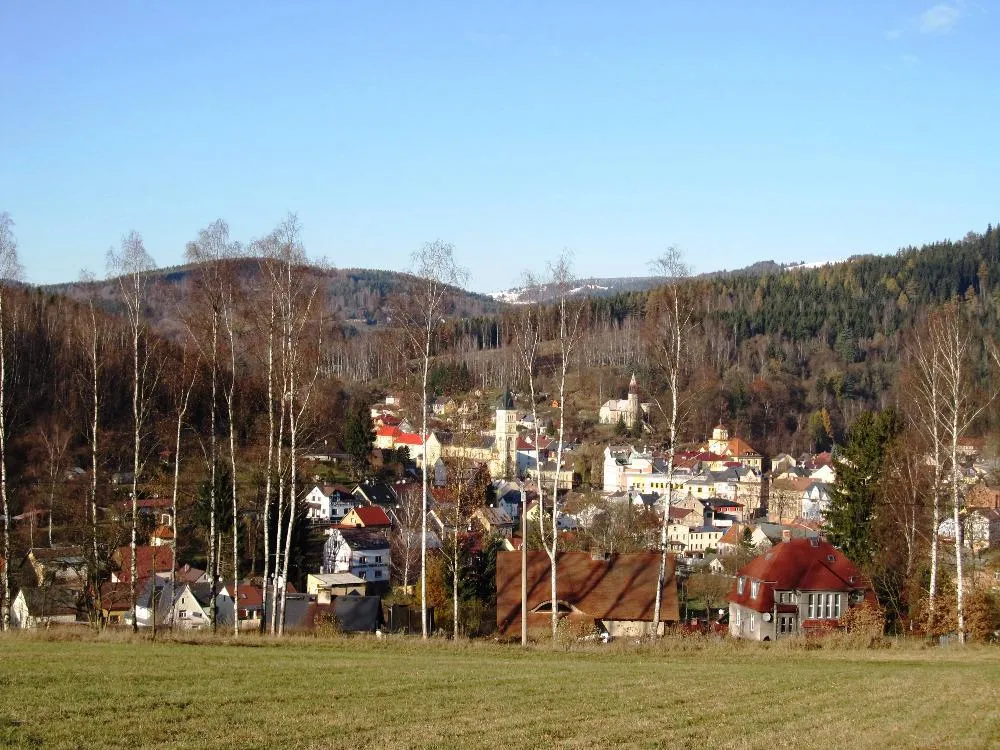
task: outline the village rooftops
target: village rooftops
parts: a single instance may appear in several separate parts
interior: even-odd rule
[[[364,529],[358,529],[346,528],[338,530],[346,544],[347,543],[352,550],[379,550],[388,548],[389,544],[385,537],[382,534]]]
[[[365,480],[356,486],[352,494],[359,499],[370,504],[375,504],[389,506],[395,506],[397,503],[397,497],[391,486],[382,481]]]

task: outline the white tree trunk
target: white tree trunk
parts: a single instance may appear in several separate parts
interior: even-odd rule
[[[428,314],[425,342],[422,387],[422,443],[423,451],[422,462],[421,540],[421,556],[420,579],[421,601],[421,635],[423,639],[428,639],[427,606],[427,590],[426,571],[427,549],[426,539],[427,535],[428,493],[427,456],[427,420],[428,400],[427,389],[430,353],[431,327],[431,313]]]
[[[10,510],[8,498],[6,448],[7,437],[6,426],[6,354],[4,314],[4,306],[5,294],[0,287],[0,500],[3,506],[3,565],[2,598],[0,602],[2,613],[0,620],[1,629],[5,631],[10,628],[10,608],[11,604],[10,585],[11,552],[10,541]]]
[[[89,517],[90,523],[91,547],[93,569],[91,572],[94,589],[96,615],[98,627],[103,627],[104,621],[99,579],[99,559],[97,513],[98,476],[99,454],[99,406],[100,400],[99,385],[98,330],[93,298],[90,302],[91,328],[91,367],[92,407],[90,436],[91,440],[91,477]]]

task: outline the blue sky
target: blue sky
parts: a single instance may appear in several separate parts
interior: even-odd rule
[[[828,260],[962,235],[999,219],[1000,8],[972,2],[481,2],[150,2],[92,3],[3,0],[0,13],[0,208],[13,214],[27,280],[40,283],[74,279],[82,266],[102,273],[104,252],[130,229],[139,230],[159,265],[180,263],[185,242],[210,221],[224,216],[240,239],[262,235],[290,209],[299,212],[308,252],[339,267],[408,268],[411,250],[436,237],[452,242],[476,290],[507,288],[526,267],[539,270],[565,247],[573,250],[579,275],[643,275],[647,262],[669,244],[679,244],[696,271],[739,267],[758,260]]]

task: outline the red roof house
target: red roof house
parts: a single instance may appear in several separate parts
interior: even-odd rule
[[[759,640],[773,640],[802,634],[810,631],[837,627],[840,619],[849,608],[865,602],[878,606],[870,583],[853,562],[831,544],[816,537],[784,539],[764,554],[757,557],[740,570],[728,597],[730,605],[730,634],[737,637]]]
[[[383,508],[376,505],[370,506],[358,506],[354,508],[344,517],[340,523],[341,527],[368,528],[384,528],[386,529],[391,527],[391,520]]]

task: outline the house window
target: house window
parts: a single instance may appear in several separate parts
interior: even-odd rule
[[[808,615],[809,619],[815,619],[815,595],[810,593],[808,596]]]
[[[756,619],[757,621],[757,616],[755,612],[751,612],[750,619],[750,630],[754,632],[757,628],[757,626]]]
[[[737,580],[737,593],[741,595],[744,593],[745,587],[745,578],[741,576]]]
[[[359,564],[366,564],[367,558],[363,555],[359,557]]]
[[[755,580],[751,584],[751,598],[758,598],[760,591],[760,582]]]
[[[382,556],[378,555],[380,556],[375,556],[375,562],[377,563],[381,563],[382,561]]]
[[[734,611],[735,619],[734,617],[735,624],[738,628],[741,624],[741,610],[738,606]]]
[[[187,616],[187,611],[185,610],[180,610],[179,613],[179,617],[182,618],[186,618]]]
[[[841,594],[838,593],[833,595],[834,597],[834,606],[833,617],[839,619],[841,614]]]
[[[782,634],[793,634],[793,624],[794,620],[792,616],[782,615],[779,619],[779,632]]]
[[[381,578],[382,576],[382,571],[380,570],[376,570],[374,573],[374,577],[377,578]]]
[[[357,571],[358,578],[365,579],[366,577],[366,571],[365,570],[361,570]]]

